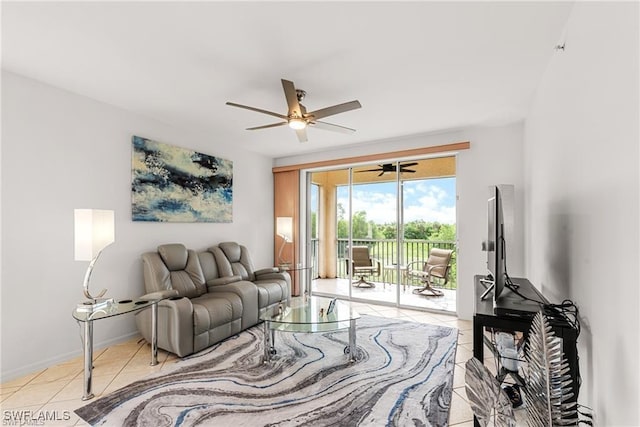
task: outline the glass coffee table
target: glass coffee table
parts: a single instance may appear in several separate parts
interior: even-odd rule
[[[288,306],[277,307],[260,316],[264,326],[264,362],[270,361],[272,355],[277,353],[275,346],[275,331],[288,332],[311,333],[332,331],[342,329],[348,329],[349,335],[348,345],[344,348],[344,353],[348,355],[351,362],[356,362],[356,321],[360,316],[351,306],[349,302],[320,297],[293,297]]]

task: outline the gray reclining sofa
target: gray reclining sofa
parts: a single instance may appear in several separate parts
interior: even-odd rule
[[[182,357],[204,349],[228,337],[257,324],[261,313],[281,303],[287,303],[290,297],[290,276],[285,272],[279,272],[277,268],[255,270],[247,248],[234,242],[225,242],[198,253],[180,244],[167,244],[158,246],[157,252],[147,252],[142,255],[145,291],[143,299],[164,298],[158,305],[158,347]],[[136,322],[139,331],[146,341],[151,342],[151,310],[144,310],[136,314]]]

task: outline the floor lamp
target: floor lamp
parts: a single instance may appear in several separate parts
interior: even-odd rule
[[[276,232],[283,240],[282,244],[280,248],[278,256],[279,262],[281,267],[289,267],[290,263],[282,259],[282,254],[283,250],[286,244],[293,241],[293,217],[277,217],[276,222]]]
[[[75,243],[74,254],[75,260],[80,261],[90,261],[84,278],[83,287],[84,296],[89,299],[84,305],[92,305],[97,303],[99,299],[107,292],[105,288],[95,296],[91,295],[89,287],[92,271],[97,260],[103,249],[115,241],[114,220],[114,211],[110,210],[84,209],[74,209],[74,239]]]

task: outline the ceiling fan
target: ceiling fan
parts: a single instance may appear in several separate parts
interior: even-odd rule
[[[325,122],[318,120],[326,117],[356,109],[361,108],[360,102],[356,100],[320,109],[311,112],[307,112],[305,106],[300,104],[306,95],[304,90],[296,89],[293,82],[281,78],[281,80],[288,107],[287,114],[282,114],[231,102],[226,102],[226,105],[232,106],[258,112],[277,117],[284,121],[280,122],[249,128],[246,130],[255,130],[276,127],[286,125],[295,130],[299,141],[302,142],[307,142],[306,126],[313,126],[321,129],[335,131],[345,133],[354,133],[355,129]]]
[[[395,163],[388,163],[384,164],[380,164],[378,168],[374,169],[362,170],[356,172],[381,172],[377,175],[381,177],[384,173],[391,172],[396,172],[397,168]],[[417,161],[416,162],[408,163],[400,164],[400,173],[414,173],[417,171],[406,168],[418,165]]]

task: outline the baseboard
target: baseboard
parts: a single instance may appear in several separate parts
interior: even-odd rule
[[[3,371],[0,375],[0,383],[5,383],[43,370],[48,368],[68,361],[77,357],[82,356],[83,353],[81,347],[79,349],[71,352],[62,354],[48,359],[7,371]],[[135,337],[139,337],[142,338],[140,334],[134,331],[125,335],[107,340],[94,343],[94,351],[127,341]]]

